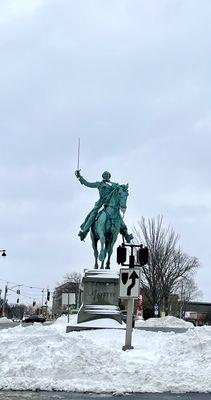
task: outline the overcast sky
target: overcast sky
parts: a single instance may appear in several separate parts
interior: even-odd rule
[[[53,288],[66,272],[77,271],[92,267],[93,259],[90,238],[82,244],[78,237],[79,226],[98,198],[98,191],[81,186],[74,175],[77,163],[77,139],[81,137],[81,171],[85,178],[91,181],[100,180],[103,170],[111,171],[113,181],[129,184],[130,193],[125,221],[131,229],[143,215],[147,218],[162,214],[166,225],[171,224],[180,237],[180,244],[185,252],[200,259],[202,266],[198,274],[197,282],[204,295],[203,301],[211,301],[211,250],[210,241],[211,219],[210,156],[211,98],[210,94],[211,84],[211,0],[106,0],[0,0],[0,120],[1,142],[0,173],[1,186],[0,205],[0,248],[6,248],[9,256],[0,258],[0,286],[2,290],[6,280],[32,286]],[[38,292],[26,288],[24,293],[35,298]]]

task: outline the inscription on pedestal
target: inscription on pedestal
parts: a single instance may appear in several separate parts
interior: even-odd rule
[[[110,283],[102,282],[91,281],[87,282],[84,282],[84,305],[86,304],[107,305],[105,304],[112,305],[118,305],[118,282],[113,283],[115,282]]]

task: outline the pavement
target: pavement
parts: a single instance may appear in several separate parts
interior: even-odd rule
[[[136,327],[135,325],[135,329],[140,330],[150,331],[155,332],[160,332],[158,331],[165,332],[169,332],[180,333],[184,333],[188,331],[188,329],[194,329],[192,328],[188,328],[172,327]]]
[[[108,395],[102,394],[78,393],[56,392],[44,392],[12,391],[0,391],[0,400],[63,400],[114,400],[115,398],[123,400],[123,398],[130,400],[211,400],[211,394],[193,393],[178,394],[168,393],[153,393],[119,394],[106,394]]]
[[[5,323],[0,323],[0,330],[4,329],[13,328],[19,325],[21,325],[25,327],[31,325],[32,325],[32,323],[28,323],[16,322],[3,322]],[[50,325],[55,321],[47,321],[42,324],[44,325]]]

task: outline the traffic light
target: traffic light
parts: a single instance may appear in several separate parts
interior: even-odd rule
[[[32,304],[33,307],[35,307],[36,303],[35,299]]]
[[[127,252],[126,247],[124,247],[120,245],[119,247],[118,245],[117,252],[117,262],[118,264],[122,264],[122,266],[125,262],[127,258]]]
[[[143,245],[137,252],[137,262],[142,266],[143,266],[148,263],[149,257],[149,252],[147,247],[143,247]]]
[[[47,301],[51,300],[50,299],[50,292],[48,288],[47,290]]]
[[[19,302],[19,298],[17,298],[17,305]]]

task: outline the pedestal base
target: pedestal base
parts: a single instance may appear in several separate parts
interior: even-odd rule
[[[83,289],[83,303],[79,311],[78,315],[77,324],[98,319],[105,318],[110,318],[115,320],[122,324],[122,316],[120,312],[119,305],[119,276],[117,272],[113,272],[109,270],[86,270],[82,281]]]

